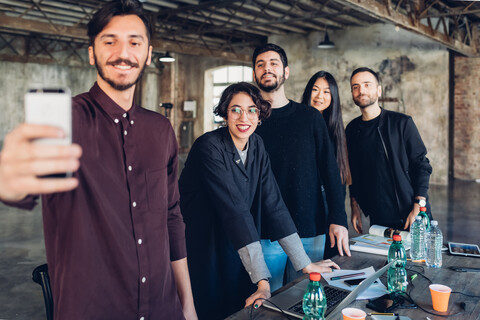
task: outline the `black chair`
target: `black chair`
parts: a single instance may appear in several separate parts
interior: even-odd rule
[[[37,284],[41,285],[43,293],[45,305],[46,313],[47,320],[53,320],[53,298],[51,289],[50,284],[50,280],[48,272],[48,267],[47,263],[42,265],[38,266],[33,270],[32,275],[32,280]]]

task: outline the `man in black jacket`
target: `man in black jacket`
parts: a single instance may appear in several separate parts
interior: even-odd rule
[[[400,229],[408,229],[419,212],[421,206],[427,206],[427,212],[431,217],[427,194],[432,168],[426,155],[427,151],[416,127],[411,117],[403,114],[382,109],[377,102],[382,91],[377,73],[368,68],[358,68],[352,73],[351,80],[352,97],[356,105],[360,107],[362,115],[349,123],[346,129],[347,144],[352,177],[352,184],[350,188],[351,207],[352,211],[351,222],[357,232],[363,233],[360,213],[360,208],[365,215],[370,217],[370,223]]]

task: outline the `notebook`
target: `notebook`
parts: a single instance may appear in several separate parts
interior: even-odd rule
[[[362,282],[351,292],[328,285],[323,285],[327,300],[326,320],[332,320],[344,308],[356,299],[357,296],[365,290],[383,274],[390,266],[394,261],[386,265],[376,272],[371,275]],[[293,286],[269,299],[272,303],[265,301],[263,306],[280,312],[279,308],[289,315],[302,319],[304,315],[302,308],[302,299],[309,281],[309,279],[304,279]]]

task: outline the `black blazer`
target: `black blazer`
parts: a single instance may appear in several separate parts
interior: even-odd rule
[[[260,239],[278,240],[296,232],[296,228],[284,203],[270,167],[270,162],[261,138],[255,134],[250,135],[246,166],[242,162],[227,128],[221,128],[205,134],[196,140],[189,154],[179,181],[181,209],[186,225],[187,254],[193,292],[196,305],[200,318],[210,319],[223,318],[244,307],[244,300],[257,289],[252,283],[239,258],[237,250]]]

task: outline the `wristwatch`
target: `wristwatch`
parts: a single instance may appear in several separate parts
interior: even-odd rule
[[[426,200],[424,199],[415,199],[414,202],[418,204],[419,204],[420,207],[425,207],[426,205]]]

